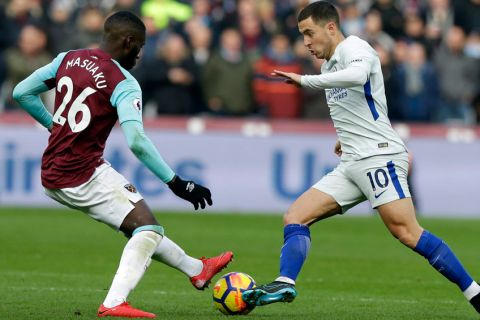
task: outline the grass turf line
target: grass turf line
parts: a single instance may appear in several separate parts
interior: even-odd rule
[[[299,295],[294,303],[271,305],[257,308],[246,317],[253,319],[327,319],[331,320],[414,319],[479,319],[474,309],[467,303],[458,289],[433,270],[423,258],[405,248],[390,236],[378,217],[335,217],[312,226],[312,249],[297,284]],[[104,298],[115,272],[125,241],[123,236],[79,213],[71,210],[0,208],[1,233],[0,276],[0,319],[95,319],[96,310]],[[240,271],[248,273],[259,283],[268,282],[277,276],[279,251],[283,241],[281,216],[275,215],[222,215],[205,212],[196,214],[156,213],[158,220],[165,227],[167,235],[179,244],[192,256],[211,256],[225,250],[234,250],[235,258],[230,267],[223,272]],[[184,275],[154,261],[137,288],[128,298],[134,306],[157,314],[159,319],[224,319],[224,315],[213,309],[211,288],[203,292],[195,290]],[[421,219],[423,226],[444,239],[460,258],[473,277],[480,280],[480,262],[477,243],[480,220]]]

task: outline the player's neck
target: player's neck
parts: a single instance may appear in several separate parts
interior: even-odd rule
[[[329,61],[332,57],[338,45],[345,39],[344,35],[340,32],[338,33],[337,33],[333,41],[333,44],[331,49],[328,55],[328,57],[326,57],[326,60]]]
[[[112,49],[107,43],[103,42],[101,44],[100,42],[99,48],[103,51],[110,55],[114,60],[117,60],[117,55],[115,54],[115,50]]]

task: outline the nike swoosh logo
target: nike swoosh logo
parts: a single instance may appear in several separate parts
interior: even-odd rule
[[[108,308],[102,311],[99,311],[98,314],[100,315],[105,313],[109,311],[113,311],[116,310],[116,307],[111,307],[113,308]]]
[[[385,190],[383,191],[377,195],[376,193],[374,196],[376,199],[380,197],[383,193],[387,191],[388,190]]]

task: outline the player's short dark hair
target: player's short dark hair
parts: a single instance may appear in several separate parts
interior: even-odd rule
[[[106,20],[104,24],[104,29],[105,33],[111,33],[116,31],[119,29],[126,29],[132,32],[136,32],[144,34],[146,30],[146,28],[142,20],[138,16],[133,13],[129,11],[118,11],[109,16]]]
[[[298,15],[297,19],[299,23],[300,22],[307,19],[311,17],[314,22],[317,23],[328,22],[332,21],[336,24],[339,29],[340,27],[339,15],[336,8],[330,3],[326,1],[317,1],[312,3],[311,3],[302,9]]]

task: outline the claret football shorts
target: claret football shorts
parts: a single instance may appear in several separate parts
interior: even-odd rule
[[[407,152],[389,155],[380,155],[354,161],[341,161],[339,165],[332,171],[325,176],[312,187],[332,196],[342,208],[343,212],[368,199],[374,209],[381,205],[403,198],[411,197],[407,181],[408,169],[409,164]]]
[[[81,185],[73,188],[51,189],[45,189],[45,193],[54,200],[71,208],[83,211],[96,220],[103,222],[112,227],[118,230],[126,216],[135,208],[133,204],[143,199],[141,195],[129,181],[119,173],[111,167],[110,163],[105,163],[96,168],[93,175],[88,181]]]

